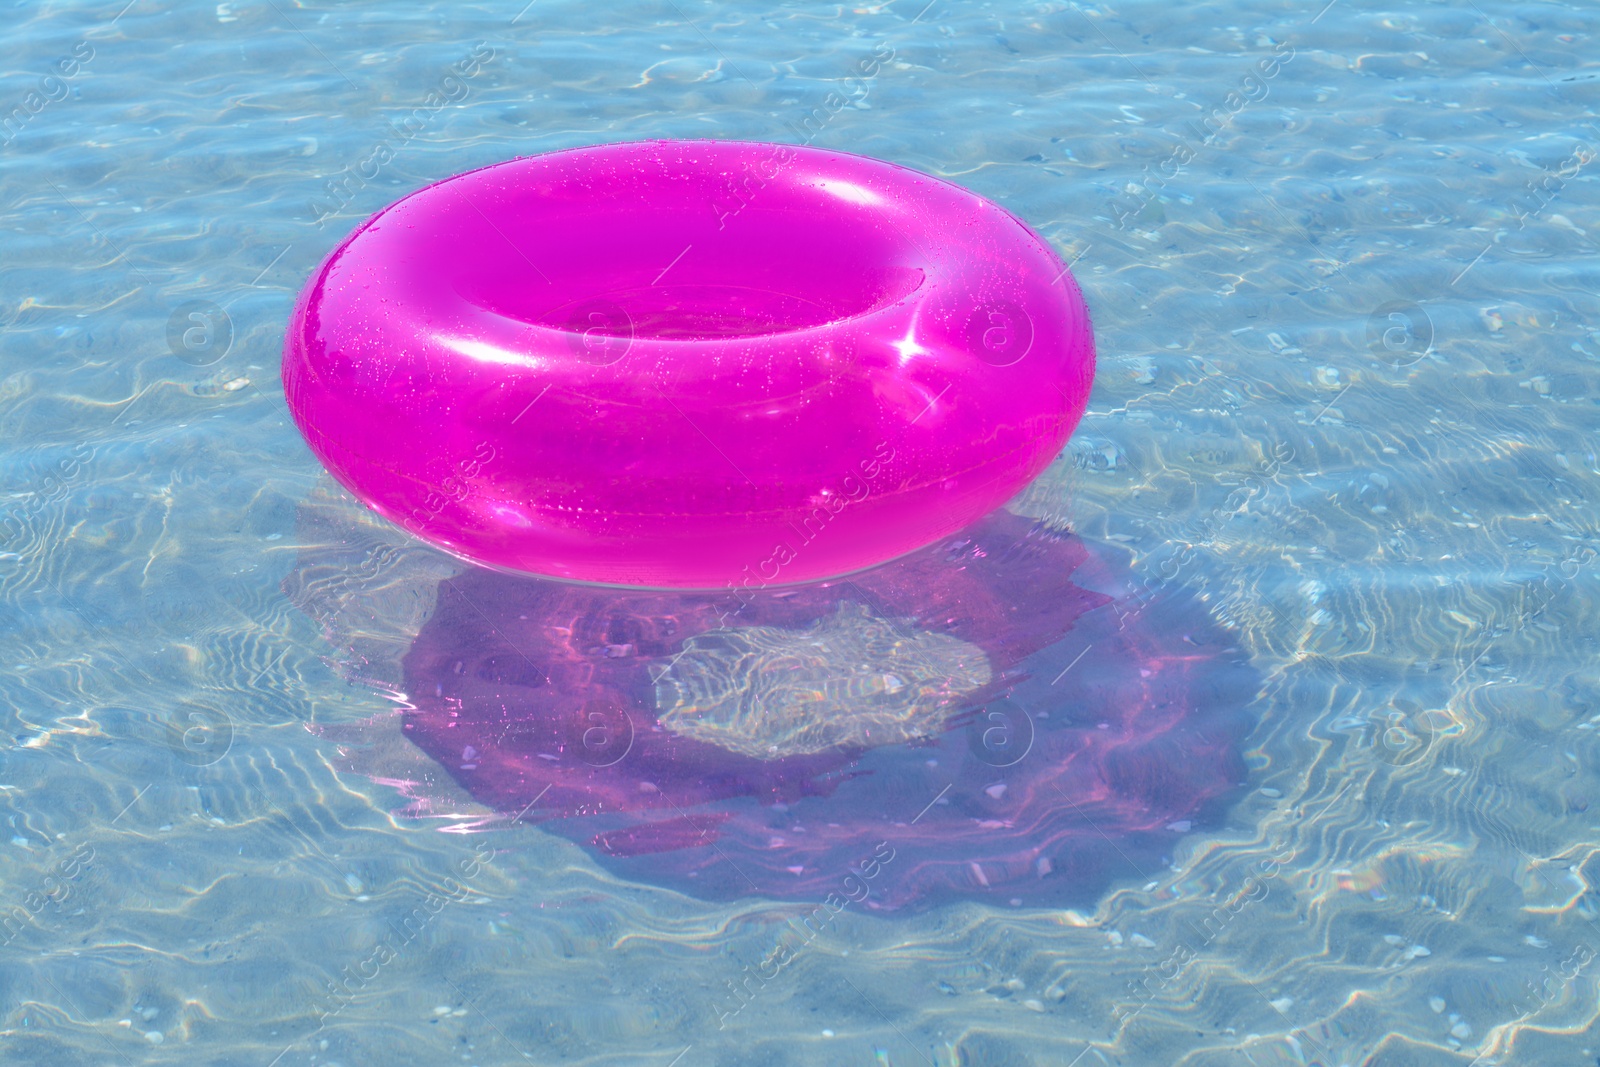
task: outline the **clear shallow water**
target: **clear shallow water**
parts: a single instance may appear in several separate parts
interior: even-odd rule
[[[1600,930],[1595,878],[1597,544],[1596,74],[1593,9],[1578,5],[931,5],[738,7],[731,5],[461,7],[397,14],[372,5],[140,3],[11,8],[1,79],[0,201],[7,253],[0,265],[4,710],[0,1042],[14,1063],[475,1063],[1396,1064],[1593,1062]],[[287,420],[275,374],[282,324],[304,275],[357,220],[419,184],[519,153],[652,135],[801,139],[887,158],[952,178],[1009,206],[1071,258],[1096,317],[1102,362],[1091,410],[1064,457],[1013,508],[1129,551],[1137,582],[1200,597],[1259,672],[1247,786],[1221,819],[1181,835],[1165,866],[1138,863],[1093,901],[1060,908],[973,900],[889,917],[846,908],[719,1030],[732,982],[765,959],[803,912],[770,898],[716,904],[611,873],[580,845],[523,825],[440,834],[487,817],[395,732],[360,728],[396,706],[378,689],[431,610],[420,595],[456,568],[385,533],[327,485]],[[283,588],[317,543],[298,519],[308,499],[339,514],[322,557],[323,603],[366,615],[341,647]],[[858,60],[887,45],[895,56],[870,82],[851,81]],[[227,336],[186,317],[195,301],[227,309]],[[423,810],[395,784],[433,776]],[[1040,674],[1078,654],[1066,643],[1040,654]]]

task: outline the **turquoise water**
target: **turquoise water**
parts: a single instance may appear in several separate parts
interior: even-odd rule
[[[0,655],[5,747],[0,759],[0,1058],[15,1064],[1187,1064],[1579,1064],[1600,1056],[1600,870],[1598,525],[1597,9],[1582,4],[1138,4],[588,5],[169,4],[12,4],[0,76],[0,426]],[[1249,782],[1219,823],[1184,833],[1163,867],[1129,872],[1092,900],[1054,908],[977,901],[885,916],[848,908],[728,1019],[729,987],[810,909],[757,898],[714,904],[609,874],[585,848],[478,808],[391,727],[399,657],[430,610],[425,594],[458,565],[377,525],[325,478],[288,421],[276,370],[292,296],[321,257],[364,216],[421,184],[514,155],[614,140],[690,136],[798,140],[874,155],[960,181],[1029,220],[1071,262],[1095,314],[1102,362],[1090,411],[1065,454],[1012,508],[1130,552],[1133,572],[1183,584],[1248,654],[1263,683],[1250,706]],[[894,57],[863,81],[858,61],[887,48]]]

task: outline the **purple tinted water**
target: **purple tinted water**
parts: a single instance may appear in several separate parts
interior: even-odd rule
[[[819,900],[838,893],[887,910],[965,897],[1064,903],[1091,899],[1117,878],[1144,878],[1162,865],[1176,837],[1214,817],[1246,773],[1239,751],[1258,678],[1202,606],[1178,593],[1143,602],[1099,591],[1127,585],[1119,555],[1002,512],[928,549],[852,578],[738,599],[703,594],[623,592],[473,570],[439,583],[437,607],[403,661],[412,708],[402,716],[404,733],[482,804],[581,843],[620,875],[715,899],[755,896]],[[658,710],[657,679],[681,666],[686,640],[721,628],[804,631],[856,604],[906,635],[939,633],[981,649],[992,669],[988,683],[957,697],[941,729],[928,738],[761,759],[667,729]]]

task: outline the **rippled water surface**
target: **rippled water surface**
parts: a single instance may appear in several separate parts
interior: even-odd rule
[[[880,3],[401,4],[115,1],[8,5],[0,77],[0,719],[0,1059],[9,1064],[910,1064],[959,1065],[1582,1064],[1600,1056],[1600,814],[1598,532],[1600,10],[1584,3]],[[650,136],[806,141],[897,161],[965,184],[1025,218],[1072,263],[1095,315],[1101,360],[1091,408],[1067,450],[1010,510],[1099,568],[1047,633],[993,607],[998,578],[964,588],[970,628],[886,644],[885,629],[942,626],[918,601],[846,596],[847,610],[688,643],[717,655],[672,677],[645,668],[656,623],[691,610],[580,608],[520,621],[554,664],[643,657],[637,675],[584,674],[582,684],[724,717],[682,736],[740,730],[741,789],[813,703],[865,702],[899,730],[882,763],[826,768],[832,794],[727,798],[714,781],[680,814],[659,782],[607,754],[617,705],[578,705],[599,754],[574,772],[646,826],[580,833],[578,807],[518,810],[472,776],[485,752],[412,743],[401,724],[481,653],[444,597],[476,586],[455,561],[384,528],[324,477],[288,419],[276,370],[283,323],[306,274],[360,219],[421,184],[518,154]],[[1060,804],[1042,804],[1037,765],[996,758],[1025,718],[1053,759],[1081,759]],[[1000,633],[1032,635],[948,692],[922,676]],[[1117,748],[1153,708],[1183,747]],[[1009,678],[1015,703],[995,714],[948,703]],[[471,684],[535,690],[534,681],[490,656]],[[1037,582],[1010,599],[1019,608],[1066,603]],[[819,677],[818,658],[843,652],[846,682]],[[934,563],[960,571],[972,544],[956,541]],[[707,842],[714,806],[739,834]],[[751,720],[771,691],[783,719]]]

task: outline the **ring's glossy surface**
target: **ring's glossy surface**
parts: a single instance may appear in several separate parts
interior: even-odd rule
[[[886,162],[816,148],[719,141],[658,141],[584,148],[506,162],[433,184],[376,214],[330,255],[302,292],[285,339],[284,380],[291,411],[313,450],[339,481],[380,514],[456,555],[491,566],[575,580],[639,586],[750,590],[848,573],[907,553],[961,528],[1007,500],[1053,460],[1086,406],[1095,361],[1089,316],[1072,277],[1044,241],[1002,208],[951,183]]]

